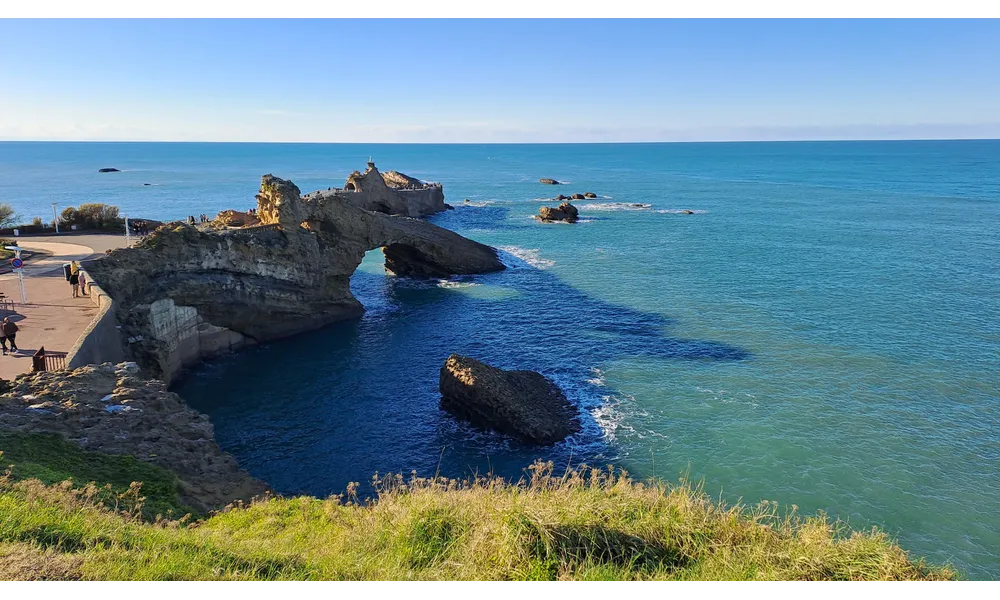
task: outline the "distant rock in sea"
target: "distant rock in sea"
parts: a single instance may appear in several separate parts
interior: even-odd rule
[[[598,198],[596,194],[592,192],[586,192],[582,195],[587,199],[593,199]]]
[[[559,181],[549,178],[543,178],[539,180],[540,183],[550,185],[559,185],[560,183]]]
[[[98,170],[101,173],[120,172],[120,169],[114,168],[102,168]]]
[[[451,354],[440,371],[439,388],[442,395],[441,408],[476,425],[511,435],[527,443],[546,444],[557,442],[581,430],[575,409],[558,386],[538,372],[525,370],[507,371],[491,366],[472,358]]]
[[[548,207],[541,207],[536,218],[544,222],[563,221],[573,223],[578,220],[578,209],[569,202],[564,202],[556,208]]]
[[[581,200],[585,198],[586,197],[582,194],[578,193],[574,193],[573,195],[572,193],[571,199],[576,200]]]

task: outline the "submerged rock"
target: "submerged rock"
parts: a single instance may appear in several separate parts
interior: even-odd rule
[[[171,471],[177,475],[180,499],[187,505],[202,512],[221,509],[237,500],[248,501],[267,492],[267,486],[238,467],[236,460],[217,445],[213,427],[207,416],[189,408],[177,394],[168,391],[163,381],[143,379],[137,375],[136,363],[89,365],[70,371],[48,371],[19,376],[8,392],[0,395],[0,428],[27,433],[56,433],[85,450],[118,455],[128,455]]]
[[[544,222],[563,221],[573,223],[578,220],[578,209],[568,202],[564,202],[556,208],[548,207],[540,207],[539,214],[536,218]]]
[[[559,181],[549,178],[541,178],[539,181],[540,183],[550,185],[559,185],[560,183]]]
[[[478,426],[492,429],[515,437],[527,443],[544,444],[558,442],[581,429],[574,407],[554,383],[539,373],[527,370],[507,371],[486,364],[472,358],[451,354],[440,371],[439,387],[442,395],[441,408]]]
[[[102,168],[98,170],[100,174],[101,173],[120,172],[120,169],[114,168]]]

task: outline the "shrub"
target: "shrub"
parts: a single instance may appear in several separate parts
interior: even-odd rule
[[[14,226],[21,218],[9,203],[0,203],[0,228],[5,228]]]
[[[32,225],[36,227],[43,227],[44,225],[43,221],[42,221],[41,217],[35,216],[32,222]]]
[[[98,203],[86,203],[76,207],[69,207],[63,210],[60,220],[67,225],[76,225],[80,228],[95,229],[117,229],[123,227],[124,221],[119,215],[119,207]]]

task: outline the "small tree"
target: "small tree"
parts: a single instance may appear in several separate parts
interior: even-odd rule
[[[19,222],[21,218],[9,203],[0,203],[0,228],[14,227]]]

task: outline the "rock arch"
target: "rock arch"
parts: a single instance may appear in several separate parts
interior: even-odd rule
[[[362,314],[364,309],[350,292],[350,278],[368,251],[382,247],[388,271],[404,276],[439,276],[482,273],[505,269],[494,249],[427,222],[364,210],[336,194],[303,196],[292,182],[265,174],[257,198],[260,227],[206,232],[179,222],[162,227],[135,248],[115,250],[108,257],[85,264],[88,271],[115,300],[127,354],[157,376],[169,381],[183,368],[212,353],[236,349],[244,345],[289,336]],[[214,337],[202,340],[207,331]]]

